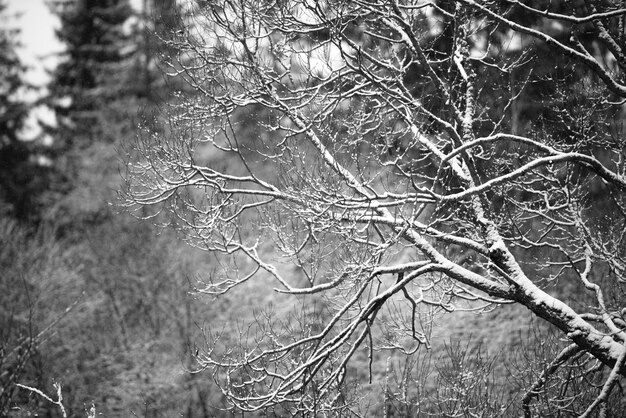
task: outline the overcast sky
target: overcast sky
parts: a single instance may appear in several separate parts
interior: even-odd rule
[[[10,26],[20,29],[20,37],[21,47],[18,52],[22,62],[29,67],[24,79],[40,88],[38,91],[30,91],[25,96],[32,101],[45,94],[45,86],[51,80],[48,72],[53,70],[58,60],[58,53],[64,49],[55,34],[55,30],[60,24],[59,20],[50,10],[44,0],[8,0],[6,3],[8,7],[5,14],[10,17]],[[48,123],[53,123],[54,116],[49,109],[39,106],[32,113],[27,121],[23,134],[23,138],[30,139],[36,138],[41,131],[38,126],[36,119],[42,120]],[[131,4],[136,5],[139,1],[131,0]]]
[[[62,50],[62,45],[57,39],[54,31],[60,24],[58,18],[51,13],[49,7],[45,4],[45,0],[8,0],[8,15],[19,13],[19,15],[11,19],[16,27],[22,31],[20,37],[23,47],[19,52],[23,62],[31,67],[27,77],[29,81],[41,86],[50,80],[44,69],[53,69],[56,62],[55,54]],[[130,0],[131,4],[136,7],[140,6],[140,0]]]
[[[8,0],[7,5],[6,15],[10,17],[9,25],[19,29],[21,33],[19,39],[22,47],[17,51],[22,61],[28,68],[25,78],[28,82],[37,86],[38,90],[30,90],[22,94],[29,100],[35,100],[45,94],[45,85],[51,80],[48,71],[53,70],[58,60],[56,56],[62,49],[62,44],[56,39],[55,28],[59,26],[59,21],[50,11],[43,0]],[[26,140],[38,138],[42,132],[37,120],[50,124],[54,123],[54,115],[51,110],[43,106],[38,106],[31,111],[20,136]]]
[[[53,30],[59,25],[59,21],[50,11],[43,0],[8,0],[8,14],[13,15],[18,12],[20,14],[11,18],[13,25],[21,30],[20,40],[22,44],[19,54],[25,64],[30,67],[27,76],[28,81],[40,85],[45,84],[49,79],[44,69],[53,69],[56,61],[54,55],[63,49]]]

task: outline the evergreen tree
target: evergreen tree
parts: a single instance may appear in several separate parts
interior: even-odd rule
[[[107,218],[109,211],[106,204],[112,197],[106,194],[113,188],[117,172],[117,155],[114,147],[124,138],[132,138],[136,124],[136,108],[134,86],[137,82],[132,66],[136,50],[134,45],[137,41],[129,25],[133,12],[128,0],[59,0],[51,3],[51,8],[59,17],[61,24],[56,36],[66,46],[49,85],[48,105],[55,111],[57,122],[56,127],[47,127],[49,133],[54,139],[53,165],[65,175],[65,196],[56,202],[48,214],[60,227],[60,233],[64,234],[65,227],[81,229],[85,222],[99,222]]]
[[[37,210],[36,195],[45,188],[46,178],[45,174],[46,168],[36,163],[34,156],[35,151],[35,142],[25,142],[21,136],[21,131],[29,111],[29,104],[19,98],[19,91],[27,88],[23,75],[25,68],[16,53],[18,42],[19,30],[11,28],[7,21],[11,18],[6,13],[6,2],[0,0],[0,58],[0,215],[11,215],[24,220],[32,220],[36,215]]]
[[[0,31],[0,72],[1,76],[0,81],[0,137],[2,146],[5,146],[18,140],[18,132],[22,126],[23,120],[26,115],[26,109],[24,104],[16,100],[15,96],[18,90],[25,85],[21,75],[25,69],[16,53],[16,49],[18,45],[19,30],[15,29],[11,29],[7,22],[10,17],[5,15],[6,4],[4,0],[0,0],[0,10],[2,25]]]
[[[163,73],[163,61],[172,62],[176,52],[166,40],[172,39],[173,33],[182,28],[181,12],[175,0],[142,0],[140,17],[141,21],[137,35],[139,52],[136,57],[135,66],[135,74],[140,78],[135,85],[138,97],[144,98],[149,104],[158,105],[167,101],[172,90],[179,89],[181,85],[173,86],[165,84],[174,80],[167,80]]]
[[[89,145],[91,141],[106,139],[106,126],[102,126],[100,119],[108,103],[117,99],[125,94],[128,87],[124,67],[132,51],[129,34],[124,25],[133,14],[128,0],[63,0],[52,4],[53,9],[58,15],[61,21],[61,27],[57,32],[57,36],[66,46],[63,60],[56,69],[53,80],[50,86],[51,100],[60,122],[57,134],[59,146],[68,149]]]

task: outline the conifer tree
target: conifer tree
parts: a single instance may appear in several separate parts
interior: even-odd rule
[[[163,61],[171,62],[176,52],[165,40],[169,40],[174,32],[182,28],[181,12],[175,0],[143,0],[140,14],[141,24],[138,28],[137,37],[138,51],[135,62],[135,73],[138,79],[134,85],[138,96],[146,100],[151,104],[158,105],[168,100],[168,92],[176,89],[165,84],[166,78],[163,73]]]
[[[63,197],[52,203],[49,218],[53,218],[63,236],[67,232],[66,227],[79,230],[85,222],[99,222],[107,217],[109,213],[105,202],[111,199],[106,194],[114,185],[108,185],[116,171],[116,146],[122,138],[131,136],[135,126],[136,106],[132,103],[134,76],[131,65],[137,50],[132,45],[136,41],[129,20],[134,13],[128,0],[58,0],[50,4],[51,9],[59,18],[61,24],[56,34],[65,47],[57,67],[52,75],[47,102],[56,114],[57,126],[46,128],[53,139],[52,161],[55,169],[63,174]]]
[[[32,190],[36,186],[37,180],[35,173],[37,168],[32,162],[33,145],[24,141],[20,134],[30,107],[18,97],[18,92],[26,87],[23,75],[25,68],[15,51],[19,45],[18,39],[19,31],[11,27],[7,22],[10,18],[6,13],[6,4],[5,0],[0,0],[0,74],[0,215],[9,214],[26,219],[30,218],[34,210]]]
[[[57,32],[57,36],[66,46],[64,59],[56,69],[50,88],[52,102],[60,122],[58,135],[60,140],[59,145],[68,148],[84,146],[95,140],[103,140],[106,136],[106,127],[99,122],[107,102],[112,101],[125,94],[125,90],[128,86],[125,82],[124,66],[132,50],[129,46],[129,34],[124,25],[133,14],[128,0],[83,0],[69,1],[63,0],[51,4],[61,21],[61,27]]]

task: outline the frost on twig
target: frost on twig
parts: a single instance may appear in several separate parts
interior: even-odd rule
[[[17,387],[21,388],[39,396],[45,400],[58,407],[62,417],[67,418],[67,412],[63,404],[62,386],[59,382],[54,382],[53,386],[56,391],[56,400],[52,398],[39,389],[21,384],[16,384]],[[93,403],[90,407],[86,412],[86,418],[95,418],[97,414],[95,406]]]
[[[57,381],[53,385],[54,389],[55,387],[57,399],[55,400],[50,397],[40,390],[36,388],[31,387],[18,383],[17,386],[21,388],[29,391],[41,397],[45,400],[59,407],[59,409],[63,418],[67,418],[67,413],[65,408],[63,404],[62,387]]]
[[[168,129],[143,131],[129,164],[122,204],[138,216],[177,228],[187,242],[216,256],[216,267],[197,286],[198,292],[216,297],[260,281],[296,306],[320,299],[326,308],[314,327],[308,326],[306,310],[292,312],[301,330],[267,315],[256,328],[240,327],[238,347],[223,347],[216,336],[198,359],[200,368],[212,369],[231,407],[249,412],[287,403],[300,413],[323,413],[347,406],[341,390],[351,377],[349,364],[360,355],[372,360],[379,351],[410,354],[431,346],[429,331],[435,316],[456,311],[486,312],[500,304],[518,304],[555,327],[567,345],[623,377],[626,369],[620,361],[624,340],[623,300],[609,297],[609,287],[624,281],[626,212],[623,121],[620,101],[626,100],[623,51],[623,10],[617,2],[586,4],[573,12],[566,4],[545,4],[546,10],[521,2],[449,1],[304,1],[276,2],[233,0],[193,8],[184,39],[171,43],[180,53],[171,70],[188,83],[190,94],[171,106]],[[525,408],[554,374],[548,373],[532,383]],[[566,290],[582,297],[578,302],[562,297]]]

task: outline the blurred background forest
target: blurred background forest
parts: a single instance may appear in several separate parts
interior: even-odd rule
[[[122,179],[120,162],[139,129],[168,130],[159,113],[173,93],[185,88],[164,76],[161,63],[172,53],[159,39],[178,28],[181,11],[174,0],[145,0],[133,6],[126,0],[73,0],[48,2],[61,22],[57,35],[64,48],[45,94],[35,101],[23,99],[30,87],[24,76],[26,69],[16,53],[20,40],[20,18],[7,13],[5,0],[0,0],[0,271],[0,416],[61,416],[57,407],[31,392],[17,387],[17,382],[53,394],[53,382],[61,383],[68,416],[84,416],[93,403],[102,416],[189,417],[232,416],[208,372],[193,374],[193,355],[203,343],[203,329],[222,331],[224,345],[235,344],[240,330],[262,310],[273,310],[277,316],[288,310],[261,281],[243,291],[237,290],[220,299],[201,298],[192,293],[196,279],[212,272],[213,256],[185,246],[170,229],[159,229],[120,213],[114,203]],[[518,365],[505,361],[509,358],[525,359],[518,355],[528,341],[546,330],[533,327],[527,313],[514,308],[499,308],[485,318],[459,313],[438,322],[431,352],[406,360],[378,352],[370,381],[366,353],[352,367],[364,385],[360,388],[365,415],[409,415],[389,388],[412,379],[433,380],[429,385],[403,385],[416,392],[401,395],[416,398],[425,395],[418,390],[449,383],[448,389],[465,381],[464,397],[490,399],[493,415],[501,414],[514,399],[524,378],[509,379],[519,370],[527,370],[537,357],[545,359],[553,348],[548,343],[525,352],[527,364]],[[24,139],[24,125],[31,109],[43,106],[54,111],[54,121],[42,122],[39,137]],[[465,372],[458,367],[471,357]],[[467,370],[476,372],[478,385],[473,379]],[[269,416],[282,414],[274,410],[264,412]],[[483,345],[486,340],[492,343],[491,351]]]
[[[0,416],[59,416],[58,407],[15,385],[19,383],[51,393],[53,381],[62,384],[64,403],[69,416],[83,416],[93,402],[103,416],[215,416],[208,404],[220,405],[218,392],[208,393],[210,379],[187,373],[191,349],[203,323],[218,323],[238,313],[224,301],[200,301],[189,295],[189,281],[206,267],[207,257],[189,249],[172,235],[119,214],[114,204],[120,180],[120,149],[134,140],[139,123],[160,124],[153,116],[171,90],[156,64],[167,51],[157,48],[159,32],[172,29],[178,12],[173,1],[144,0],[135,10],[127,0],[54,1],[47,4],[60,20],[57,36],[64,47],[44,96],[30,101],[32,88],[24,76],[27,69],[16,54],[20,42],[20,17],[9,14],[5,0],[0,5],[0,254]],[[37,138],[25,138],[26,124],[30,112],[39,106],[54,110],[54,121],[41,122]]]

